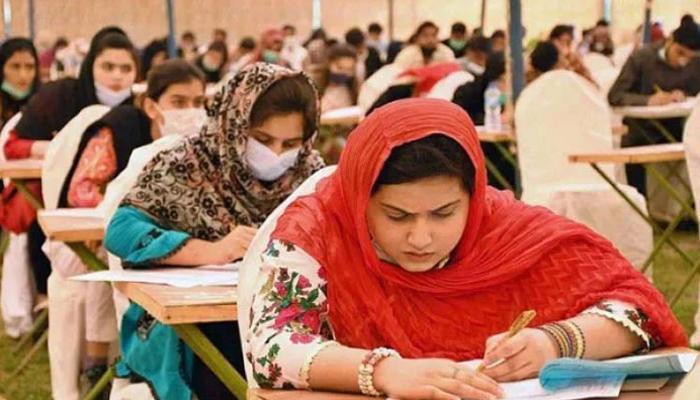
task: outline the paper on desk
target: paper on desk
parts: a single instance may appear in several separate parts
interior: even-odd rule
[[[202,268],[164,268],[144,270],[115,270],[103,271],[76,276],[71,278],[72,280],[83,281],[122,282],[131,282],[157,284],[161,284],[181,288],[189,288],[201,286],[236,286],[238,283],[238,268],[228,264],[228,267],[220,266],[209,266]]]
[[[91,218],[103,218],[103,213],[97,208],[58,208],[60,209],[46,210],[40,210],[40,214],[46,216],[54,217],[58,217]]]
[[[592,398],[597,398],[618,397],[624,381],[624,377],[615,377],[611,378],[598,378],[579,382],[580,384],[575,387],[568,388],[555,391],[546,391],[540,384],[538,379],[529,379],[517,382],[503,383],[500,384],[505,394],[504,400],[516,399],[531,400],[574,400]],[[476,369],[482,360],[473,360],[460,364]]]

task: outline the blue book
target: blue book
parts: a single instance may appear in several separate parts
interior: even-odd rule
[[[542,387],[548,390],[556,390],[579,385],[583,381],[595,378],[627,379],[663,377],[690,372],[697,360],[697,354],[693,353],[636,356],[604,361],[594,361],[569,358],[557,359],[546,364],[540,372],[539,380]]]

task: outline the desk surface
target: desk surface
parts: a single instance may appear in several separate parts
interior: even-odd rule
[[[510,142],[515,141],[515,137],[512,131],[506,127],[498,131],[487,131],[484,126],[478,125],[476,128],[479,139],[482,142]]]
[[[573,163],[615,163],[638,164],[664,162],[681,161],[685,160],[685,151],[682,143],[673,143],[671,144],[652,145],[610,150],[605,152],[573,154],[569,156],[569,161]]]
[[[70,215],[71,209],[62,209],[60,210],[40,210],[38,214],[38,222],[47,237],[56,240],[64,242],[73,242],[98,241],[103,239],[105,230],[105,220],[93,209],[89,209],[90,213],[82,211],[86,209],[77,209],[73,215]]]
[[[614,108],[614,112],[625,117],[644,119],[660,119],[689,117],[695,104],[695,98],[689,98],[682,102],[669,104],[662,106],[631,106]]]
[[[41,178],[43,160],[37,159],[23,159],[21,160],[10,160],[0,163],[0,178],[29,179],[36,179]]]
[[[188,288],[179,288],[163,285],[135,283],[114,282],[114,286],[131,300],[138,304],[156,318],[159,322],[170,325],[190,323],[233,321],[237,320],[237,288],[216,286]]]

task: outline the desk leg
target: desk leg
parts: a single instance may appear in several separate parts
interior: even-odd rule
[[[179,324],[171,326],[180,337],[215,374],[228,389],[240,400],[245,400],[247,397],[247,383],[233,367],[214,346],[195,324]]]
[[[682,207],[684,212],[688,215],[697,223],[698,221],[695,210],[692,207],[691,203],[683,199],[676,189],[673,186],[652,164],[645,164],[645,168],[647,171],[659,185],[665,189]]]
[[[18,190],[36,210],[43,209],[43,204],[41,200],[36,198],[28,188],[27,188],[25,180],[21,179],[11,179],[11,181]]]
[[[654,232],[663,233],[661,227],[633,202],[618,186],[618,184],[605,174],[596,163],[591,163],[592,168],[620,195],[631,208],[651,226]],[[681,257],[684,261],[690,265],[694,264],[693,262],[681,248],[669,237],[666,241]]]
[[[78,242],[70,242],[65,244],[72,249],[85,265],[93,272],[104,270],[109,270],[108,266],[101,260],[82,243]]]
[[[82,400],[94,400],[98,398],[98,397],[105,389],[114,378],[115,374],[115,370],[114,367],[110,367],[102,376],[98,382],[92,387],[90,391]]]

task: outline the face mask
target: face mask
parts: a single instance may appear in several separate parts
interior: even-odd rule
[[[469,72],[475,75],[481,75],[485,72],[485,67],[479,65],[471,61],[467,61],[466,68]]]
[[[466,41],[465,40],[449,39],[449,46],[453,49],[459,50],[463,49],[466,45]]]
[[[430,47],[420,46],[422,54],[424,58],[431,58],[433,54],[437,49],[434,47]]]
[[[247,139],[246,158],[250,169],[254,177],[262,181],[274,181],[280,177],[290,168],[294,165],[301,148],[290,150],[278,155],[263,144],[251,137]]]
[[[197,133],[205,123],[207,117],[205,109],[199,108],[175,109],[167,110],[162,110],[156,104],[156,107],[162,115],[164,119],[164,124],[159,124],[159,128],[161,136],[176,135],[183,136],[189,134]]]
[[[202,67],[208,72],[215,72],[219,70],[220,66],[216,65],[213,64],[208,61],[206,57],[205,56],[202,60]]]
[[[330,83],[339,84],[348,84],[352,81],[353,77],[347,74],[333,73],[332,71],[329,75],[329,81]]]
[[[278,52],[277,52],[270,50],[263,50],[262,55],[262,60],[269,63],[276,63],[278,60],[279,56]]]
[[[101,85],[95,82],[96,96],[100,103],[109,107],[114,107],[122,103],[127,99],[132,96],[131,87],[128,87],[119,91],[115,91],[107,87]]]
[[[0,88],[4,91],[12,96],[15,100],[21,100],[25,99],[30,95],[32,90],[32,86],[24,90],[18,89],[8,82],[9,81],[4,80]]]

